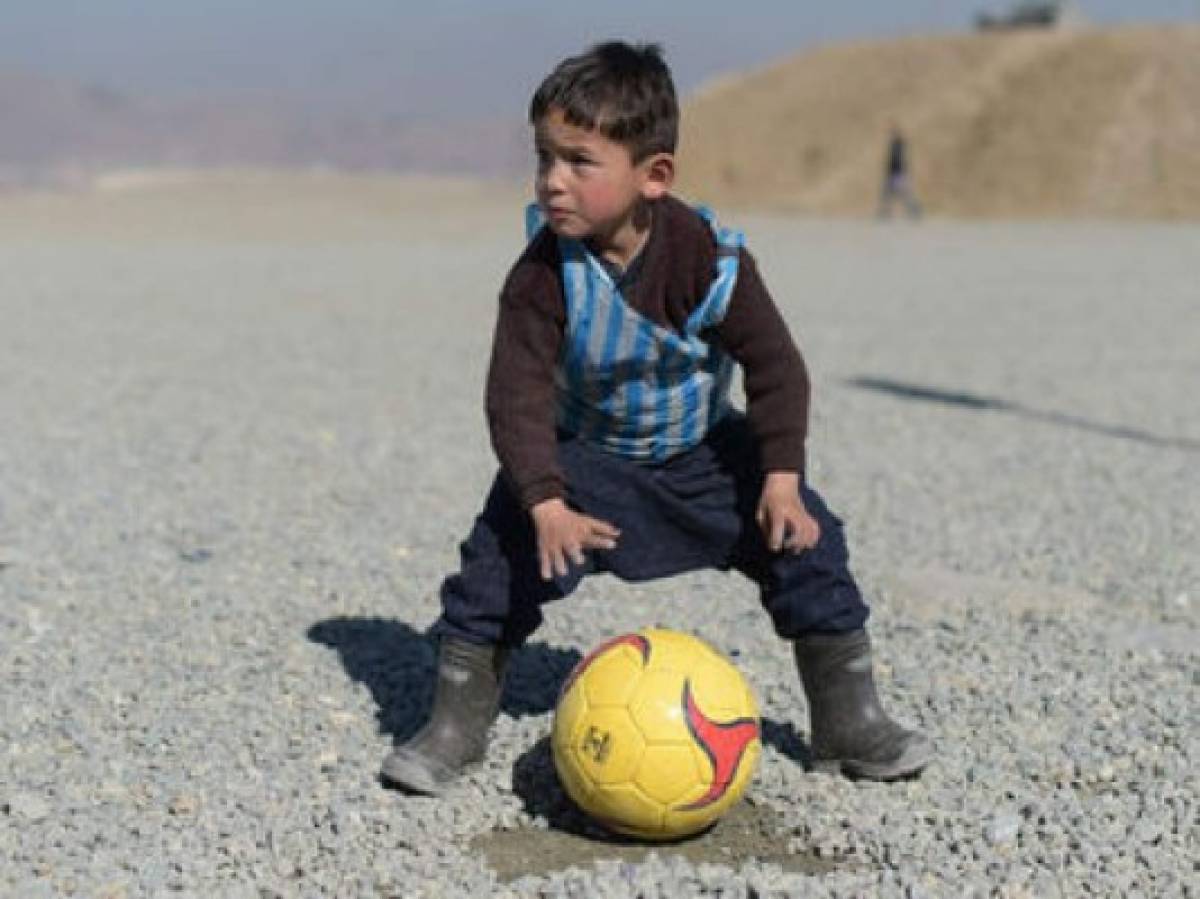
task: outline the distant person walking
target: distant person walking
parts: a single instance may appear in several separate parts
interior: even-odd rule
[[[890,218],[894,203],[898,200],[903,204],[907,213],[910,218],[919,218],[923,210],[913,191],[908,172],[908,154],[906,138],[898,126],[892,125],[886,158],[884,178],[878,213],[880,218]]]

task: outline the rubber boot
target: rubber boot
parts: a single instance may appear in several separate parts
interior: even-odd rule
[[[933,744],[922,734],[905,729],[887,716],[881,707],[874,681],[870,641],[864,629],[842,634],[819,634],[800,638],[794,642],[795,657],[809,706],[810,732],[814,770],[874,780],[891,780],[911,776],[922,770],[933,758]]]
[[[434,795],[440,794],[453,782],[479,764],[485,756],[489,729],[498,714],[504,672],[509,654],[507,647],[477,644],[444,637],[439,644],[436,688],[429,720],[411,739],[396,748],[384,761],[381,772],[385,781],[413,792]]]

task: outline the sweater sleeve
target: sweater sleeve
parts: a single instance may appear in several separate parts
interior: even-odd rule
[[[726,318],[716,329],[719,339],[743,370],[749,423],[759,442],[763,471],[795,471],[804,477],[810,389],[806,366],[782,316],[762,281],[753,258],[747,251],[741,250],[738,277]]]
[[[557,460],[554,374],[565,328],[565,310],[554,265],[546,257],[550,249],[535,242],[513,268],[502,290],[487,379],[485,403],[491,442],[504,474],[526,509],[548,498],[565,496],[565,479]]]

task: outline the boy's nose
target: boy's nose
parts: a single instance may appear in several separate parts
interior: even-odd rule
[[[549,193],[557,193],[563,191],[563,177],[564,165],[559,161],[553,161],[542,168],[539,172],[539,181],[544,189]]]

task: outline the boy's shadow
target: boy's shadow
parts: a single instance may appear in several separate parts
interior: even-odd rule
[[[321,621],[310,628],[307,635],[314,642],[336,649],[350,678],[368,687],[376,704],[379,730],[401,743],[423,724],[432,698],[436,652],[435,639],[398,620],[380,618],[340,617]],[[553,710],[562,684],[582,655],[577,649],[561,649],[539,641],[526,644],[511,658],[501,708],[509,716],[541,715]],[[594,825],[574,807],[561,789],[554,768],[549,738],[544,737],[518,757],[513,770],[513,790],[521,799],[527,814],[544,817],[553,828],[589,838],[612,840],[612,836]],[[807,769],[811,767],[810,748],[791,722],[762,718],[761,741]]]
[[[380,731],[401,742],[413,734],[424,722],[433,695],[437,640],[403,622],[386,618],[338,617],[318,622],[306,632],[310,640],[337,650],[348,675],[368,688],[378,708],[376,714]],[[578,650],[554,648],[541,641],[527,643],[513,655],[509,663],[501,710],[513,717],[544,714],[554,708],[561,683],[582,656]]]

